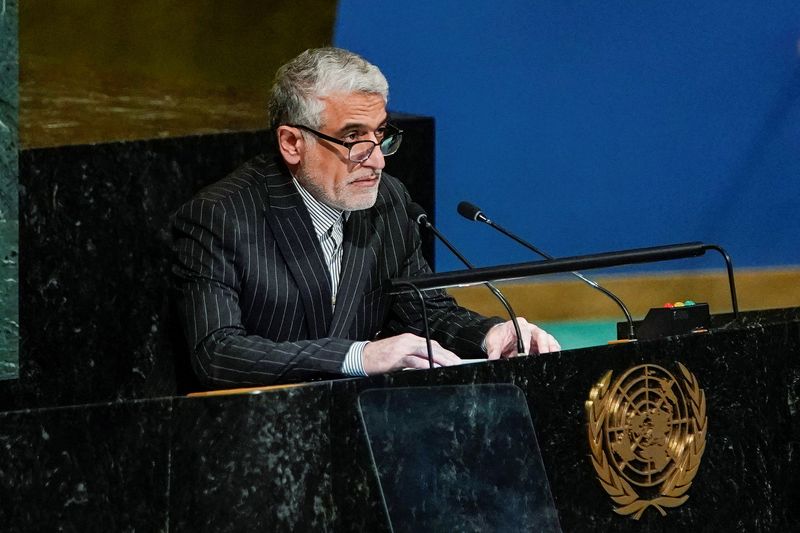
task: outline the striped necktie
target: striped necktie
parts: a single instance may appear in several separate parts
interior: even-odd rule
[[[341,264],[343,252],[343,220],[340,216],[328,231],[329,239],[327,239],[329,246],[323,245],[327,263],[331,279],[332,306],[335,307],[341,271]]]

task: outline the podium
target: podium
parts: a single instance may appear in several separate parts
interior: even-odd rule
[[[0,517],[6,531],[62,528],[81,531],[140,530],[183,531],[404,531],[415,508],[397,500],[410,489],[404,475],[415,468],[413,501],[435,506],[461,502],[461,531],[539,530],[554,525],[564,531],[788,531],[800,524],[800,313],[800,308],[743,313],[739,320],[702,333],[432,370],[400,372],[392,375],[314,383],[255,394],[197,397],[174,397],[0,413]],[[648,488],[629,483],[636,496],[627,493],[628,503],[615,501],[607,489],[628,490],[615,478],[603,485],[594,462],[603,458],[590,439],[599,414],[587,415],[587,400],[612,397],[618,378],[643,367],[646,379],[663,379],[654,369],[664,369],[684,386],[683,366],[696,381],[685,399],[701,390],[706,403],[702,414],[690,407],[672,423],[690,419],[704,431],[702,453],[696,430],[680,449],[667,434],[665,457],[651,456],[653,464],[678,461],[694,474],[669,481],[685,492],[656,507],[663,481]],[[654,412],[650,422],[627,415],[631,438],[659,443],[664,427]],[[444,437],[451,446],[435,445],[438,455],[422,458],[406,454],[397,446],[428,445]],[[452,484],[445,486],[423,466],[428,459],[453,466]],[[629,454],[609,437],[612,448],[601,451],[608,467],[615,467]],[[670,406],[673,399],[653,400],[654,409]],[[637,512],[618,513],[632,502],[640,507]],[[603,392],[596,388],[610,370],[611,376]],[[617,435],[612,416],[608,414],[609,435]],[[671,396],[653,382],[648,390]],[[481,498],[497,512],[477,507]],[[500,519],[519,518],[507,528]],[[494,502],[483,493],[501,494]],[[497,504],[505,500],[510,513]]]

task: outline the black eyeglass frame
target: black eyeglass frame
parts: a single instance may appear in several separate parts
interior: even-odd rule
[[[393,155],[398,150],[402,140],[403,131],[392,124],[386,123],[385,128],[393,130],[391,134],[385,136],[379,143],[368,139],[347,142],[325,134],[306,126],[299,124],[285,124],[288,126],[298,128],[313,134],[322,139],[348,148],[348,160],[354,163],[362,163],[368,159],[376,147],[381,147],[383,143],[395,137],[400,137],[395,150],[390,153],[385,153],[381,150],[384,156]],[[363,144],[368,143],[372,144],[372,148],[368,151],[363,159],[357,160],[352,159],[352,147],[358,144]]]

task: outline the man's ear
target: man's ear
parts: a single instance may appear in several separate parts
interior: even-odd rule
[[[285,162],[289,165],[295,165],[299,164],[303,152],[305,148],[304,140],[298,129],[285,125],[277,127],[277,138],[279,150]]]

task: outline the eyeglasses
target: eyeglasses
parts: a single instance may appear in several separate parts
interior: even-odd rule
[[[343,141],[327,135],[303,125],[291,124],[286,125],[301,129],[313,134],[318,137],[327,141],[346,147],[348,150],[348,159],[354,163],[362,163],[368,159],[371,155],[376,146],[380,147],[380,151],[385,156],[393,155],[399,148],[402,141],[403,130],[401,130],[392,125],[388,124],[376,132],[376,136],[380,141],[364,140],[349,142]]]

